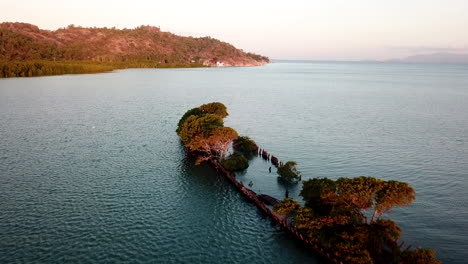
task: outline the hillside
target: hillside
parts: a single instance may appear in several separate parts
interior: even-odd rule
[[[245,52],[227,43],[208,37],[199,38],[178,36],[168,32],[161,31],[158,27],[142,26],[132,29],[98,28],[84,28],[71,25],[54,31],[43,30],[34,25],[25,23],[7,23],[0,23],[0,62],[49,61],[86,61],[119,63],[126,62],[148,62],[152,65],[171,64],[182,64],[186,65],[195,64],[207,66],[214,66],[221,64],[225,66],[258,66],[270,62],[267,57]]]

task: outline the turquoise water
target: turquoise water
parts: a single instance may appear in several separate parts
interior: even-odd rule
[[[388,215],[403,227],[403,240],[412,245],[434,248],[444,263],[464,263],[468,256],[465,250],[468,243],[468,211],[464,206],[468,201],[468,65],[437,65],[321,62],[317,63],[276,63],[262,67],[191,69],[135,69],[103,74],[4,79],[0,79],[0,263],[24,262],[33,263],[94,262],[180,263],[321,263],[313,255],[261,215],[252,204],[247,203],[227,182],[206,166],[195,166],[186,156],[174,131],[177,121],[186,110],[207,102],[220,101],[226,104],[230,113],[225,124],[251,137],[261,146],[281,159],[297,161],[305,179],[315,177],[351,177],[365,175],[408,182],[416,189],[417,199],[411,206],[396,209]],[[279,197],[284,196],[284,189],[268,171],[270,165],[255,158],[248,170],[237,177],[244,182],[254,181],[253,190]],[[296,198],[300,189],[298,185],[289,192]]]

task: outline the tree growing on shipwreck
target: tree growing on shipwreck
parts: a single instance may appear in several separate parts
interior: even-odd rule
[[[397,244],[402,231],[394,221],[382,218],[383,214],[387,213],[396,206],[405,206],[411,203],[415,198],[415,190],[407,183],[395,181],[386,181],[371,177],[362,176],[355,178],[339,178],[335,180],[324,178],[315,178],[304,181],[300,194],[305,202],[304,207],[290,197],[278,202],[273,208],[274,213],[283,217],[286,224],[308,240],[329,250],[346,263],[365,264],[381,263],[404,264],[441,264],[436,258],[434,250],[418,248],[415,250],[403,249]],[[180,120],[176,131],[189,152],[197,156],[197,163],[207,160],[219,162],[226,170],[233,171],[248,168],[248,161],[245,157],[257,153],[258,148],[254,141],[247,137],[238,137],[236,130],[224,126],[223,120],[228,114],[224,105],[218,102],[213,102],[187,111]],[[282,182],[289,183],[297,182],[300,178],[300,173],[296,167],[296,162],[290,162],[279,165],[278,174]],[[231,143],[235,152],[226,159],[225,155]]]
[[[190,153],[197,154],[197,164],[209,159],[214,158],[221,159],[228,148],[232,141],[239,137],[238,136],[237,132],[233,129],[229,127],[224,127],[224,123],[223,119],[228,115],[225,104],[217,102],[213,102],[187,111],[180,120],[176,131],[184,145]]]
[[[287,184],[289,184],[295,182],[300,179],[300,172],[297,168],[297,162],[293,161],[289,161],[284,164],[280,166],[279,167],[277,171],[278,176],[281,181]]]

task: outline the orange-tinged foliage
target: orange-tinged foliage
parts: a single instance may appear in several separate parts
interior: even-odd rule
[[[376,195],[376,211],[381,214],[388,212],[395,206],[405,206],[410,204],[415,198],[415,190],[406,183],[402,182],[394,181],[389,181],[387,182],[383,182],[380,191]]]
[[[401,252],[396,242],[400,238],[401,230],[393,221],[386,219],[374,219],[378,212],[380,216],[396,206],[405,206],[411,203],[415,197],[414,189],[410,187],[407,183],[395,181],[386,181],[370,177],[361,176],[356,178],[340,178],[336,180],[325,178],[316,178],[305,181],[300,195],[305,199],[308,208],[298,208],[294,223],[295,227],[312,240],[333,249],[334,253],[347,263],[379,263],[383,261],[397,263],[400,257],[406,261],[417,259],[427,260],[431,263],[438,263],[434,251],[419,251]],[[372,220],[368,222],[365,216],[365,210],[375,210]]]
[[[53,31],[43,30],[34,25],[23,23],[0,23],[0,61],[24,61],[37,60],[60,61],[99,61],[109,62],[150,61],[156,63],[187,64],[198,63],[202,65],[215,65],[218,61],[223,63],[227,66],[238,66],[261,65],[269,62],[268,58],[262,56],[244,52],[227,43],[209,37],[199,38],[177,36],[168,32],[162,32],[158,27],[144,26],[133,29],[97,28],[85,28],[73,25]]]
[[[279,178],[287,183],[291,183],[295,180],[298,180],[300,177],[300,171],[297,170],[297,162],[293,161],[288,161],[283,165],[278,167],[277,173],[279,176]]]
[[[305,199],[306,203],[310,206],[317,206],[318,203],[325,205],[333,206],[333,210],[343,210],[339,208],[345,208],[365,220],[364,211],[369,209],[373,209],[374,213],[371,220],[372,223],[378,213],[380,217],[385,213],[389,212],[394,206],[405,206],[411,203],[415,198],[415,191],[406,183],[395,181],[385,181],[371,177],[362,176],[355,178],[340,178],[335,181],[328,179],[312,179],[305,181],[300,195]]]
[[[198,163],[211,157],[222,158],[227,150],[232,141],[239,137],[238,136],[237,132],[231,128],[223,126],[223,118],[228,115],[226,108],[222,103],[214,102],[187,111],[180,120],[176,131],[181,139],[185,147],[190,151],[199,154]]]
[[[273,212],[280,215],[287,216],[292,214],[296,212],[299,208],[299,203],[296,201],[290,198],[286,198],[275,204],[275,205],[273,208]]]
[[[381,184],[385,181],[374,178],[362,176],[364,177],[350,178],[340,178],[336,181],[337,187],[337,194],[336,198],[341,202],[353,208],[358,208],[366,210],[373,206],[373,200],[375,196],[376,191],[380,189],[379,184]]]
[[[200,138],[204,138],[208,136],[212,129],[218,127],[223,127],[223,120],[220,116],[213,114],[206,114],[202,116],[192,115],[188,116],[184,122],[182,122],[178,133],[181,138],[183,143],[194,151],[196,148],[190,145],[192,140],[197,136]]]
[[[210,114],[214,114],[222,118],[224,118],[228,116],[227,109],[225,105],[219,102],[212,102],[214,103],[205,104],[199,107],[205,113]]]
[[[436,253],[435,250],[430,249],[418,248],[416,250],[412,251],[405,251],[402,253],[402,257],[400,261],[400,264],[440,264],[441,262],[435,258]]]
[[[405,206],[411,203],[415,198],[414,190],[406,183],[394,181],[386,181],[370,177],[361,176],[356,178],[340,178],[336,180],[325,178],[316,178],[305,181],[300,194],[306,202],[306,206],[302,206],[296,201],[290,198],[286,198],[275,205],[272,210],[276,214],[284,216],[286,225],[292,226],[308,240],[327,248],[344,262],[353,264],[372,263],[426,263],[437,264],[441,263],[435,258],[435,251],[419,249],[412,251],[401,251],[396,242],[400,237],[401,230],[394,221],[386,219],[380,219],[374,220],[376,213],[382,214],[388,212],[393,206]],[[189,110],[183,115],[178,124],[177,132],[187,149],[198,155],[197,164],[204,160],[215,158],[222,159],[232,141],[236,139],[237,148],[249,153],[258,148],[254,142],[247,137],[239,138],[236,131],[231,128],[223,126],[223,118],[228,115],[226,108],[222,103],[215,102]],[[232,157],[232,164],[220,162],[230,170],[248,167],[241,164],[248,161],[237,151]],[[288,162],[278,170],[284,169],[279,174],[288,178],[293,178],[300,173],[295,169],[296,162]],[[371,221],[367,222],[365,211],[371,209],[375,210]],[[293,221],[288,225],[288,220],[292,217]]]
[[[231,142],[238,137],[237,133],[234,129],[227,127],[219,127],[211,129],[208,137],[201,135],[203,136],[195,136],[192,141],[188,144],[189,150],[207,153],[213,153],[218,156],[220,156],[225,152],[226,152]]]

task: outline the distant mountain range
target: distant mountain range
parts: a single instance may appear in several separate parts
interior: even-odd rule
[[[0,23],[0,61],[32,61],[36,60],[55,61],[95,61],[114,62],[137,61],[153,61],[159,63],[176,63],[183,64],[198,63],[208,66],[256,66],[265,64],[269,62],[269,58],[259,55],[245,52],[236,48],[230,44],[210,37],[195,38],[178,36],[168,32],[162,32],[159,27],[143,26],[133,29],[95,28],[86,28],[72,25],[53,31],[43,30],[34,25],[25,23]]]
[[[435,53],[431,54],[425,54],[410,56],[406,58],[402,59],[395,59],[389,60],[386,62],[394,62],[417,63],[451,63],[468,64],[468,54],[458,53],[460,54],[454,53]]]

